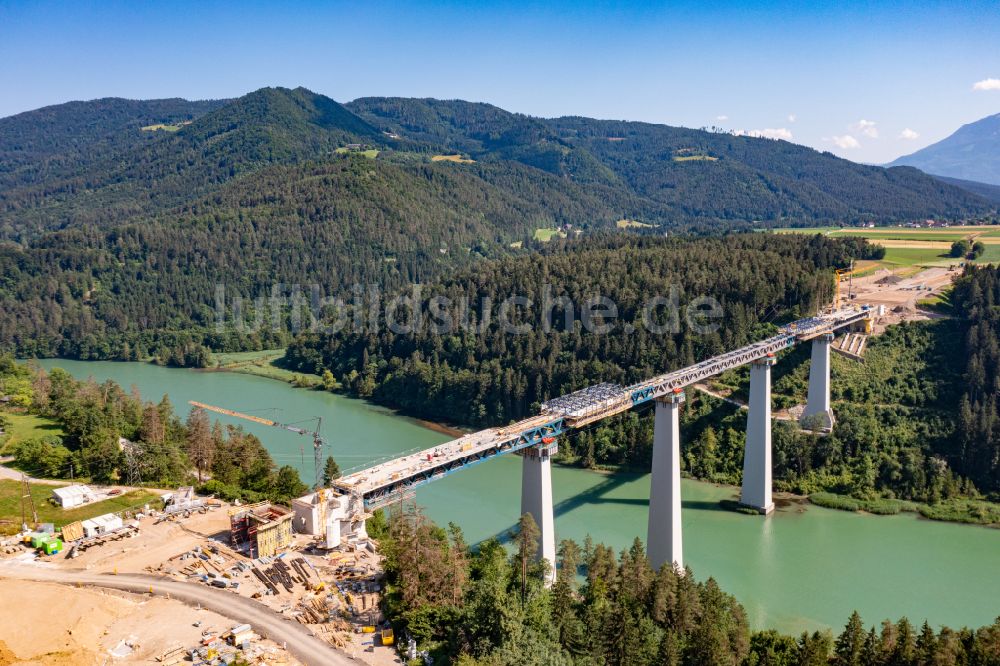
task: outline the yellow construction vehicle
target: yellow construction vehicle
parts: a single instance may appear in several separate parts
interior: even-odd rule
[[[854,269],[852,260],[849,269],[835,269],[836,279],[836,283],[835,298],[833,304],[833,309],[836,310],[841,307],[841,283],[846,277],[849,281],[848,294],[848,301],[853,295],[853,288],[852,290]]]

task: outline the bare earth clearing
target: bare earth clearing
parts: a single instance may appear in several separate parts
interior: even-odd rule
[[[232,576],[239,588],[217,589],[183,571],[202,561],[188,554],[213,549],[234,561],[250,561],[229,549],[229,522],[227,507],[158,523],[154,517],[142,518],[138,534],[88,549],[69,560],[65,552],[42,557],[27,549],[0,559],[0,640],[0,666],[16,663],[91,664],[111,662],[109,651],[125,639],[136,646],[130,655],[114,658],[115,663],[155,663],[155,657],[172,648],[198,646],[204,629],[225,631],[240,623],[250,623],[257,634],[272,641],[257,642],[251,647],[258,655],[251,663],[344,664],[362,662],[379,666],[400,663],[393,647],[378,645],[372,634],[354,634],[355,627],[372,623],[378,614],[378,597],[359,588],[344,595],[336,591],[336,566],[364,567],[370,574],[377,569],[377,558],[366,551],[325,555],[307,554],[312,538],[297,535],[293,547],[320,575],[328,590],[316,594],[299,585],[276,596],[260,595],[264,588],[247,572]],[[339,596],[340,609],[350,603],[364,612],[353,623],[340,619],[333,623],[297,623],[297,609],[331,593]],[[136,592],[139,596],[82,589],[80,585]],[[59,622],[47,622],[45,617],[58,614]]]
[[[202,640],[202,630],[226,631],[234,625],[234,621],[215,612],[188,607],[179,601],[120,592],[24,580],[0,579],[0,596],[3,600],[0,625],[0,664],[35,663],[58,665],[104,664],[111,661],[111,651],[119,647],[123,640],[133,645],[130,655],[114,660],[130,663],[154,663],[157,656],[175,647],[196,645]],[[269,644],[273,652],[269,663],[298,664],[275,645]]]

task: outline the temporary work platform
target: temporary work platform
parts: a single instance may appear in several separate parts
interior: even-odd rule
[[[261,557],[273,556],[280,550],[288,547],[292,540],[292,513],[282,507],[265,502],[234,508],[229,511],[231,527],[231,545],[238,549],[246,548],[250,557],[254,559]]]

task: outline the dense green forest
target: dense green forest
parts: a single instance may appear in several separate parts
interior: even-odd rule
[[[283,501],[302,495],[308,489],[291,466],[278,467],[260,441],[240,428],[210,422],[204,410],[194,408],[185,422],[178,419],[166,395],[157,403],[145,401],[134,387],[128,393],[111,380],[101,383],[77,380],[58,367],[50,372],[15,362],[9,355],[0,355],[0,394],[9,398],[6,408],[9,413],[34,414],[56,423],[61,434],[48,434],[18,442],[7,453],[15,456],[18,468],[46,478],[88,478],[98,483],[139,481],[169,486],[197,482],[200,490],[228,499],[256,500],[266,498]],[[138,462],[139,479],[128,479],[125,459],[131,454]]]
[[[127,359],[169,355],[183,366],[184,349],[201,345],[220,351],[280,347],[290,329],[287,314],[242,335],[231,320],[223,333],[215,331],[216,288],[223,285],[230,308],[234,297],[250,302],[270,296],[273,286],[286,285],[281,294],[289,297],[291,285],[299,285],[307,297],[312,284],[318,285],[324,297],[334,294],[348,296],[353,284],[393,289],[438,275],[448,267],[470,265],[483,258],[511,251],[507,243],[518,237],[531,247],[530,235],[544,206],[558,201],[569,219],[601,206],[599,201],[562,196],[549,175],[531,179],[524,173],[522,195],[512,198],[466,173],[431,164],[408,168],[349,155],[330,163],[269,167],[250,180],[233,181],[210,199],[181,208],[172,220],[159,224],[135,224],[108,230],[75,228],[49,234],[29,246],[0,245],[0,344],[24,355]]]
[[[555,245],[529,256],[502,258],[423,286],[424,308],[434,296],[446,298],[451,304],[445,317],[454,323],[468,319],[471,325],[442,333],[432,317],[426,315],[413,333],[393,333],[390,308],[379,308],[377,329],[347,327],[333,334],[306,332],[289,346],[285,360],[293,369],[317,374],[328,368],[349,390],[422,417],[478,425],[507,422],[530,414],[544,400],[603,380],[627,384],[739,346],[767,333],[771,322],[790,320],[814,311],[831,296],[830,266],[843,265],[851,257],[879,251],[863,242],[753,234],[694,240],[616,237]],[[682,308],[701,295],[717,299],[725,315],[724,325],[714,332],[698,335],[687,324],[661,334],[643,320],[646,303],[657,297],[669,298],[673,289]],[[523,296],[535,302],[529,333],[514,335],[506,332],[492,310],[509,296]],[[617,305],[616,329],[605,336],[584,330],[582,309],[588,299],[597,295],[611,299]],[[551,326],[540,320],[551,311]],[[667,317],[666,308],[656,310],[657,317]],[[461,312],[462,303],[469,303],[469,313]]]
[[[975,470],[989,489],[1000,492],[1000,266],[970,271],[956,284],[953,300],[957,311],[968,323],[965,334],[964,355],[966,359],[963,391],[958,407],[958,424],[952,455],[962,462],[966,469]]]
[[[796,637],[773,631],[750,631],[743,606],[711,579],[697,582],[691,570],[652,569],[639,540],[618,555],[610,548],[587,540],[582,546],[568,539],[559,544],[557,582],[548,590],[542,585],[543,563],[534,561],[539,531],[529,514],[522,517],[510,551],[494,538],[469,551],[459,527],[451,524],[447,530],[434,525],[417,510],[409,507],[393,516],[386,527],[377,530],[388,580],[386,609],[398,633],[406,631],[438,663],[493,666],[609,665],[748,666],[993,666],[1000,661],[1000,621],[977,630],[934,629],[925,621],[918,627],[906,618],[867,628],[855,612],[836,638],[829,632],[804,633]],[[586,574],[582,585],[576,579],[581,567]]]

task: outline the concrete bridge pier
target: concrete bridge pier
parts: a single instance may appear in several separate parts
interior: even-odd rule
[[[800,425],[805,428],[812,429],[831,429],[835,421],[830,402],[830,348],[834,337],[834,333],[827,333],[813,339],[812,345],[808,392],[806,406],[800,419]]]
[[[771,368],[775,363],[773,356],[751,362],[750,396],[744,457],[742,488],[740,503],[765,515],[771,513],[774,509],[772,498],[771,398]]]
[[[683,570],[681,504],[679,410],[686,397],[682,391],[658,398],[655,409],[654,437],[647,539],[647,555],[653,568],[658,570],[663,564],[671,563],[677,568]]]
[[[526,513],[531,514],[540,530],[539,548],[538,557],[549,562],[549,569],[545,583],[547,587],[552,585],[556,578],[556,548],[551,477],[551,457],[558,452],[557,442],[548,443],[522,450],[519,454],[522,458],[522,480],[521,515]]]

